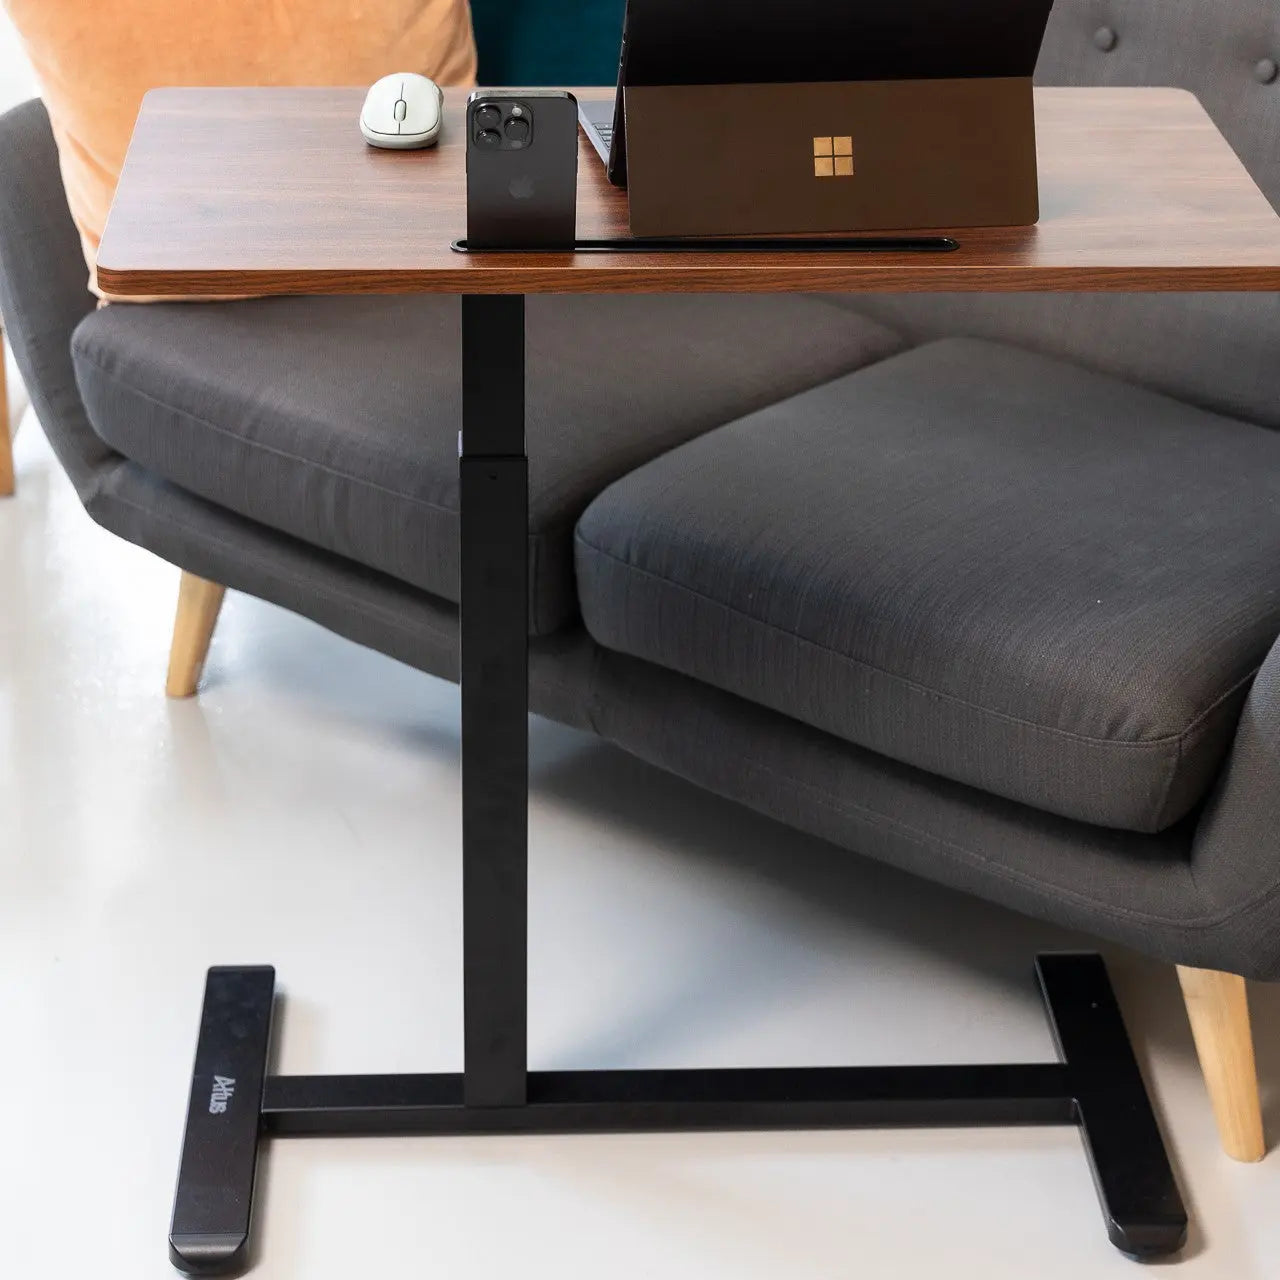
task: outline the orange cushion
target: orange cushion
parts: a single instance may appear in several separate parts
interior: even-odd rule
[[[24,43],[40,83],[58,144],[63,181],[92,275],[95,257],[141,99],[149,88],[173,85],[364,85],[394,71],[418,71],[447,86],[474,83],[476,63],[468,0],[3,0]]]

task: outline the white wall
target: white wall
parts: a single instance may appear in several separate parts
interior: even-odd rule
[[[0,111],[6,110],[17,103],[35,95],[37,91],[34,78],[18,38],[6,13],[0,8]]]

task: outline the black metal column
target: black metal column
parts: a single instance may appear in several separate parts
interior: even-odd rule
[[[462,297],[463,430],[460,443],[462,784],[463,788],[465,1103],[471,1107],[520,1106],[526,1100],[527,820],[528,471],[524,432],[524,298],[518,295]]]

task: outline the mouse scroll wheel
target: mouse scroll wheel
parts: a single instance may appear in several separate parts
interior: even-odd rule
[[[407,110],[407,102],[403,99],[398,99],[394,105],[394,118],[398,121],[402,121],[406,118]]]

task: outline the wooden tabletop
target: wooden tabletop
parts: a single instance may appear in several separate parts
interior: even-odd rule
[[[875,290],[1280,290],[1280,221],[1193,95],[1164,88],[1053,88],[1036,90],[1042,220],[1027,228],[946,229],[962,246],[950,254],[457,254],[448,246],[465,232],[464,91],[448,91],[442,140],[436,149],[414,152],[379,151],[364,144],[356,124],[365,90],[358,88],[156,89],[144,101],[98,258],[99,285],[112,295],[447,292],[593,292]],[[578,235],[585,238],[627,235],[626,194],[609,186],[595,152],[583,138],[579,166]],[[610,90],[578,90],[580,99]]]

